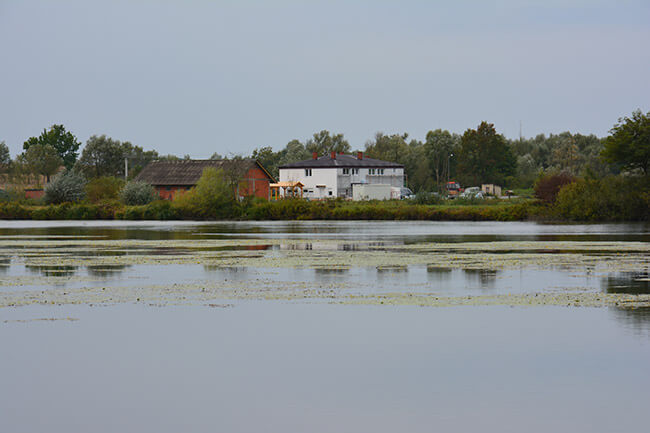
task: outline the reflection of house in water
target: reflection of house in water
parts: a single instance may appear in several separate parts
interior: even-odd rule
[[[321,242],[315,241],[315,242],[291,244],[282,244],[280,247],[281,250],[286,250],[290,251],[297,250],[311,250],[334,251],[367,251],[375,249],[381,249],[386,244],[383,242],[372,242],[368,243],[364,242],[344,243],[332,242]]]

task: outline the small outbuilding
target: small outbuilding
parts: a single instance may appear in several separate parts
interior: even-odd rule
[[[270,199],[270,184],[276,181],[256,159],[237,159],[235,160],[193,160],[155,161],[150,163],[136,176],[135,180],[149,183],[155,188],[161,198],[171,200],[180,192],[184,192],[195,186],[206,168],[211,167],[218,170],[222,170],[228,181],[236,185],[238,197],[253,196],[266,199]]]
[[[500,186],[492,184],[482,184],[481,189],[482,192],[487,195],[491,195],[493,196],[500,197],[502,193],[502,189]]]

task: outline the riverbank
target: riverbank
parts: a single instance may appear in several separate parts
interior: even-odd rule
[[[441,221],[520,221],[547,218],[548,212],[544,206],[532,200],[512,200],[492,201],[474,204],[455,203],[434,205],[418,204],[401,201],[387,201],[353,202],[336,200],[320,201],[285,200],[276,202],[270,202],[258,200],[237,204],[230,209],[226,209],[216,218],[207,217],[205,213],[194,211],[178,206],[173,202],[159,200],[143,206],[126,206],[118,202],[66,204],[42,206],[14,203],[0,203],[0,219],[39,220],[209,220],[218,219],[241,220],[418,220]]]
[[[142,206],[127,206],[117,201],[109,201],[97,203],[66,203],[58,205],[38,205],[14,202],[0,203],[0,219],[13,220],[201,220],[209,221],[222,220],[249,220],[253,221],[274,220],[364,220],[447,221],[541,221],[562,222],[585,221],[593,222],[648,221],[647,204],[642,200],[622,200],[623,206],[586,206],[581,203],[572,205],[565,200],[550,204],[531,199],[482,200],[473,202],[449,201],[438,204],[419,204],[414,201],[370,201],[356,202],[340,200],[311,201],[293,200],[269,201],[256,199],[212,209],[196,208],[185,206],[176,202],[160,200]]]

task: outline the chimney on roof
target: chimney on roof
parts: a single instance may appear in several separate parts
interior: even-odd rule
[[[363,158],[363,152],[359,151],[357,153],[357,158],[358,160],[362,160]]]
[[[318,160],[318,154],[317,152],[313,152],[312,155],[312,159],[316,160],[317,158]]]
[[[338,153],[339,155],[343,155],[345,153],[343,151],[339,151]]]
[[[334,159],[332,160],[336,159],[336,153],[337,152],[333,151],[331,153],[331,159]]]

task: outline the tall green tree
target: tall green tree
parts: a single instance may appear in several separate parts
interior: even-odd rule
[[[28,150],[31,146],[38,145],[48,145],[54,148],[62,160],[67,170],[71,169],[74,165],[77,159],[80,143],[74,135],[70,132],[65,130],[64,125],[51,125],[50,130],[44,129],[40,136],[36,137],[30,137],[23,145],[23,150]]]
[[[0,141],[0,173],[5,173],[8,171],[12,161],[11,160],[10,152],[8,147],[4,141]]]
[[[347,140],[345,139],[343,134],[330,134],[330,132],[326,130],[321,131],[313,134],[313,137],[306,142],[305,147],[309,153],[315,152],[321,155],[325,155],[334,152],[340,153],[338,152],[350,153],[351,148]]]
[[[48,184],[50,181],[50,177],[58,171],[63,162],[57,151],[52,146],[48,145],[34,144],[36,145],[29,146],[19,157],[20,163],[26,168],[28,172],[45,176]]]
[[[461,138],[458,155],[458,175],[463,185],[479,185],[483,183],[493,183],[503,185],[507,178],[514,175],[516,171],[516,160],[511,149],[503,136],[497,133],[493,124],[483,121],[476,130],[468,129]]]
[[[407,141],[408,133],[387,135],[382,132],[377,132],[374,139],[366,142],[365,147],[365,152],[368,157],[403,164],[407,162],[409,155],[409,150]]]
[[[449,170],[452,166],[451,156],[454,152],[460,140],[458,134],[452,134],[446,130],[437,129],[433,131],[429,131],[426,136],[426,140],[424,144],[427,158],[431,171],[432,175],[435,179],[435,184],[438,190],[442,191],[444,184],[450,176]]]
[[[629,170],[640,170],[644,175],[648,175],[648,170],[650,166],[650,112],[644,114],[640,109],[633,112],[631,117],[620,118],[617,123],[610,131],[610,135],[605,139],[604,148],[602,155],[605,160],[610,163],[619,165],[623,168]]]
[[[104,135],[99,136],[93,135],[88,139],[79,159],[76,165],[85,175],[88,178],[93,178],[107,176],[112,176],[116,177],[124,175],[124,167],[125,149],[121,142]]]

